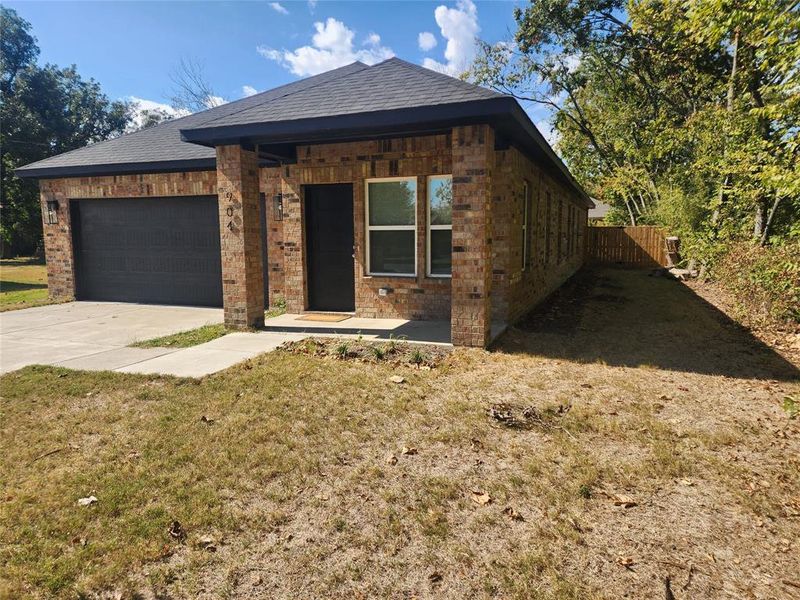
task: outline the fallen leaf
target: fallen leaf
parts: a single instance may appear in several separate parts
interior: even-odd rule
[[[512,507],[508,506],[503,510],[503,514],[510,518],[511,520],[520,521],[525,521],[521,514]]]
[[[200,420],[201,422],[209,424],[209,425],[214,423],[215,421],[215,419],[207,417],[206,415],[203,415]]]
[[[393,454],[389,454],[391,455],[388,455],[385,462],[390,465],[396,465],[398,461],[398,458]]]
[[[436,585],[440,583],[443,579],[443,576],[438,572],[433,572],[428,576],[429,581],[432,585]]]
[[[176,539],[181,539],[186,535],[179,521],[175,520],[171,522],[171,523],[168,529],[168,532],[170,536]]]
[[[694,486],[694,482],[688,479],[683,479],[679,480],[679,482],[681,485],[688,486]]]
[[[78,499],[78,504],[81,506],[88,506],[99,501],[98,500],[94,495]]]
[[[616,495],[616,493],[613,497],[615,506],[621,506],[625,508],[631,508],[637,506],[637,504],[631,497],[624,495]]]
[[[592,389],[593,387],[592,385],[587,383],[582,383],[580,387],[587,389]]]
[[[401,384],[405,382],[405,381],[404,377],[398,375],[394,375],[390,377],[390,381],[397,384]]]
[[[634,559],[631,557],[623,557],[621,556],[616,559],[617,564],[618,564],[626,568],[627,568],[631,567],[634,563]]]
[[[199,538],[198,545],[202,548],[210,552],[215,552],[217,549],[217,543],[215,539],[211,535],[207,535]]]
[[[417,448],[413,447],[403,447],[401,451],[401,454],[406,455],[416,455],[418,451],[417,452]]]
[[[490,504],[492,500],[490,495],[486,492],[480,491],[482,490],[472,489],[471,495],[472,501],[479,505],[484,506]]]

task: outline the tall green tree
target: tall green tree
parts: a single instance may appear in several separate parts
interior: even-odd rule
[[[118,135],[123,132],[130,119],[128,107],[124,102],[112,102],[103,94],[97,81],[82,79],[74,66],[63,68],[48,64],[43,66],[36,65],[39,49],[31,32],[31,25],[10,8],[0,7],[0,37],[2,41],[0,63],[0,235],[4,256],[33,253],[41,242],[42,232],[37,183],[27,180],[19,180],[12,171],[22,165]]]
[[[514,11],[517,28],[513,41],[483,48],[471,74],[477,81],[553,110],[558,149],[589,192],[615,207],[616,219],[633,223],[661,223],[697,241],[754,235],[764,243],[772,236],[797,236],[798,195],[797,154],[799,69],[797,0],[713,0],[689,3],[673,0],[538,0]]]

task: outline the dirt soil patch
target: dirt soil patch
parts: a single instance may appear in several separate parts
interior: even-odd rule
[[[800,374],[796,365],[747,332],[683,284],[635,271],[611,269],[583,272],[549,303],[510,330],[491,351],[457,349],[429,371],[383,361],[334,359],[329,352],[273,352],[199,381],[33,367],[0,378],[0,597],[17,598],[517,598],[522,599],[665,598],[677,598],[797,598],[800,591],[800,418],[789,419],[783,399],[800,396]],[[607,301],[601,294],[625,297],[627,302]]]
[[[439,366],[452,352],[452,347],[427,344],[417,344],[395,339],[385,342],[366,341],[362,339],[317,337],[283,343],[277,350],[283,352],[332,359],[385,364],[393,366],[406,366],[414,368],[429,369]]]

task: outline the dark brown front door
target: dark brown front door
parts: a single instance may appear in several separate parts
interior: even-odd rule
[[[353,189],[351,184],[311,185],[305,187],[305,213],[308,301],[310,310],[347,312],[355,310],[354,243]]]

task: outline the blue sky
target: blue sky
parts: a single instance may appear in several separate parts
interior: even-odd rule
[[[94,77],[112,99],[140,99],[147,103],[168,103],[172,86],[169,76],[183,58],[200,63],[216,94],[229,101],[359,59],[370,64],[393,56],[455,74],[464,68],[474,54],[474,37],[493,42],[509,39],[514,30],[513,9],[520,1],[475,2],[471,0],[399,2],[295,1],[269,2],[3,2],[31,23],[41,49],[40,61],[61,65],[76,64],[82,77]],[[534,121],[544,116],[536,113]]]

